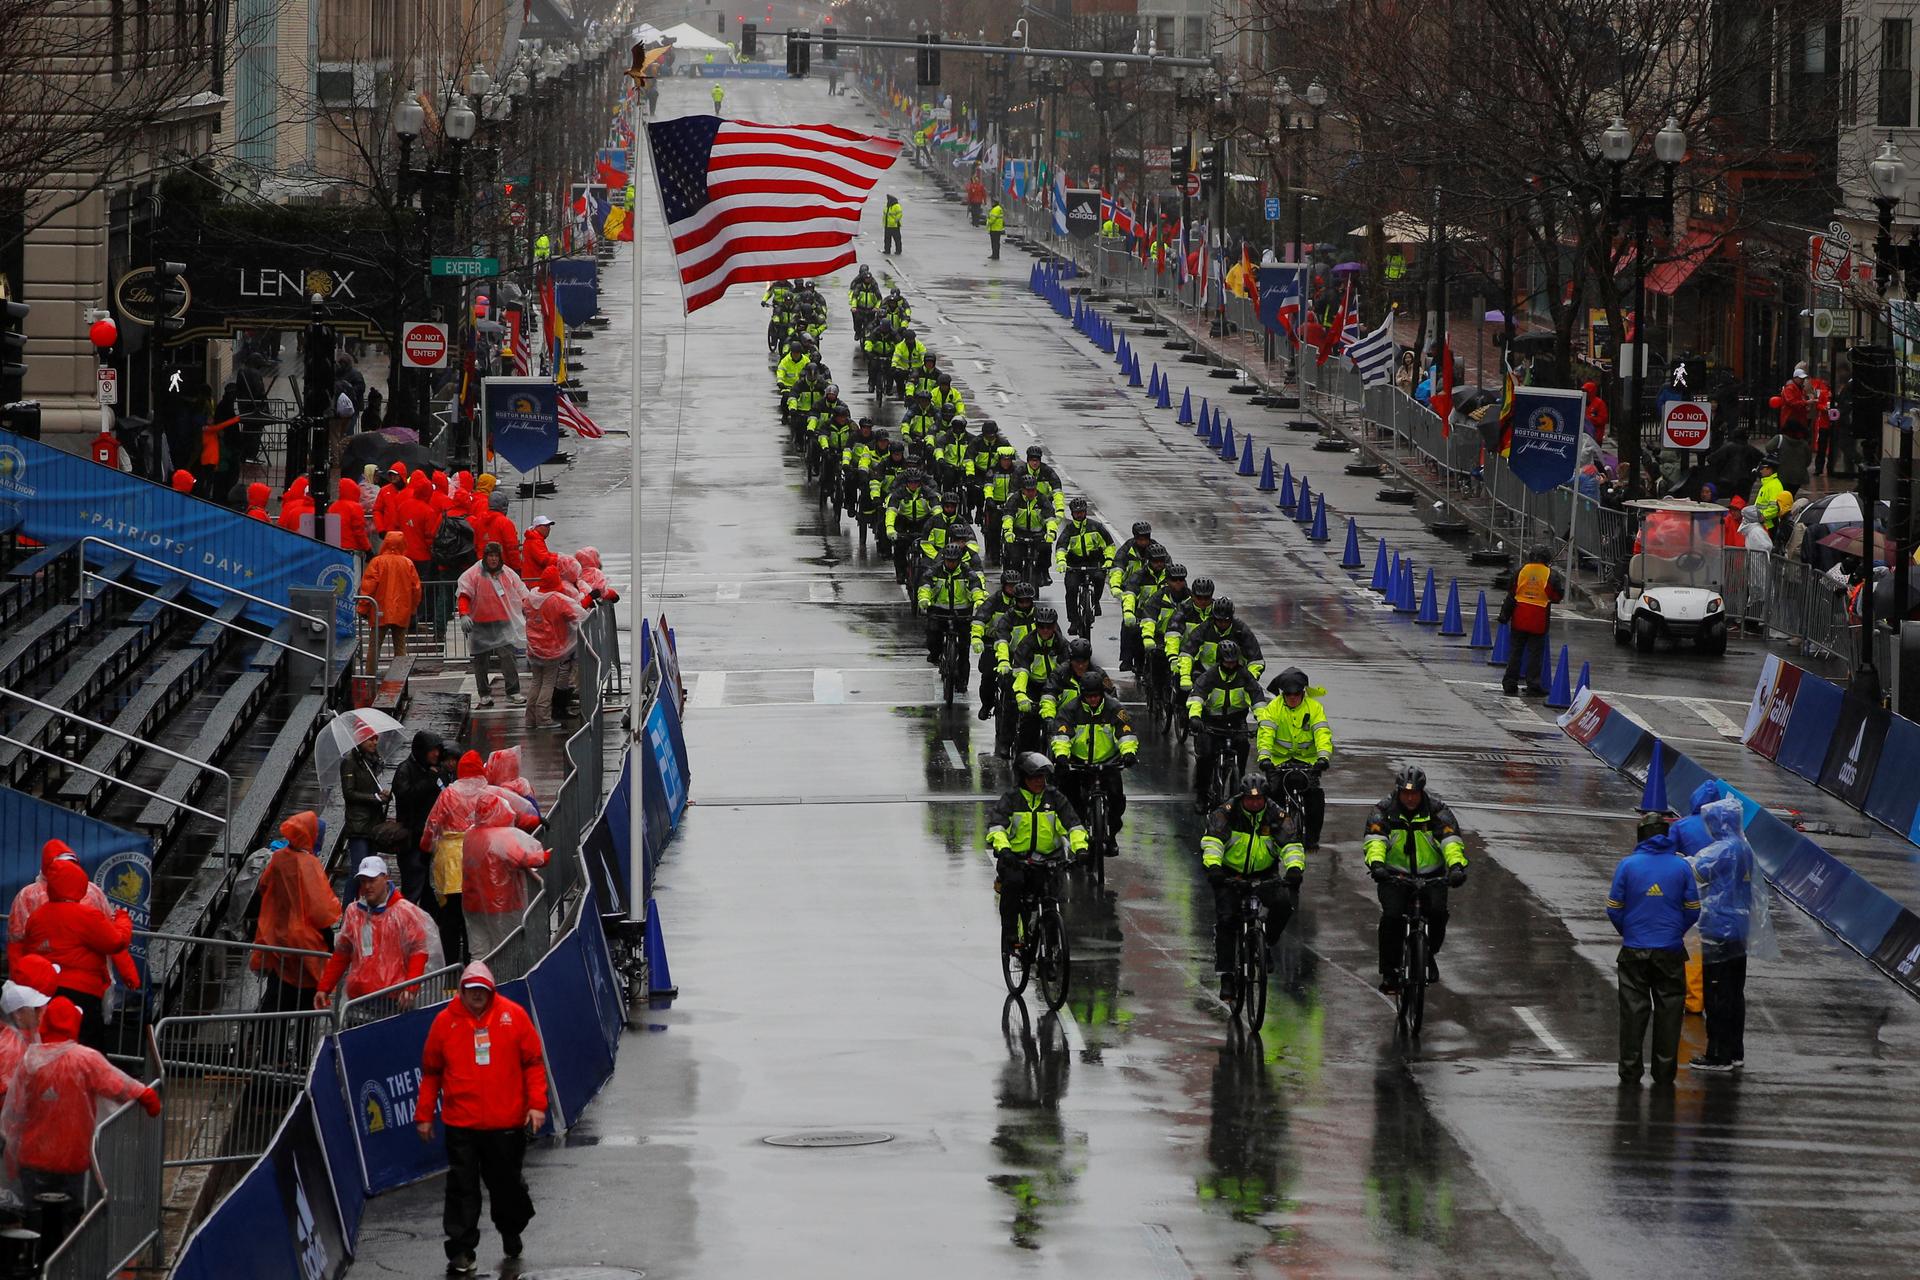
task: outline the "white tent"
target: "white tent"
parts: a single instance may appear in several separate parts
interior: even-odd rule
[[[729,50],[725,42],[685,22],[666,29],[660,33],[662,37],[673,42],[678,50],[723,53]]]

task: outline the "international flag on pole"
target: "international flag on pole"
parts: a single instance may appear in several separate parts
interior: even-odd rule
[[[1449,342],[1443,342],[1440,358],[1435,368],[1429,400],[1430,407],[1441,421],[1443,439],[1450,437],[1453,401],[1454,365]]]
[[[560,425],[569,429],[582,438],[597,439],[604,437],[605,432],[586,412],[579,407],[564,390],[557,393],[557,418]]]
[[[1360,324],[1361,300],[1356,294],[1346,310],[1345,323],[1339,334],[1337,350],[1344,351],[1364,335]]]
[[[1498,451],[1501,457],[1510,456],[1513,434],[1513,425],[1515,413],[1515,396],[1516,380],[1512,367],[1507,365],[1503,357],[1503,389],[1498,421]]]
[[[902,143],[831,125],[765,125],[705,115],[647,124],[659,189],[689,314],[720,298],[732,284],[821,276],[856,259],[853,243],[865,198],[898,156]]]
[[[1317,366],[1323,365],[1332,353],[1347,327],[1351,294],[1350,280],[1343,290],[1340,308],[1324,322],[1320,329],[1315,362]]]
[[[1376,330],[1351,343],[1347,348],[1346,355],[1361,375],[1363,385],[1369,387],[1387,384],[1391,377],[1397,347],[1391,334],[1395,315],[1390,311]]]
[[[1304,268],[1297,267],[1288,273],[1282,286],[1276,310],[1279,325],[1290,341],[1297,345],[1299,341],[1298,329],[1304,305],[1303,288]]]

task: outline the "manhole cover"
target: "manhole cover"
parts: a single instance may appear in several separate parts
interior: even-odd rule
[[[885,1143],[892,1140],[893,1134],[879,1131],[825,1130],[776,1135],[763,1138],[764,1144],[782,1147],[809,1148],[848,1147]]]
[[[643,1280],[646,1272],[621,1267],[575,1266],[516,1273],[519,1280]]]

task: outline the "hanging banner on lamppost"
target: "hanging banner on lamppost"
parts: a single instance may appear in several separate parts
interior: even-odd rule
[[[1078,189],[1068,188],[1065,194],[1065,215],[1069,235],[1078,240],[1090,240],[1097,234],[1100,227],[1100,192],[1095,189]]]
[[[592,258],[569,257],[552,259],[549,264],[549,273],[553,284],[554,304],[567,326],[580,326],[593,316],[598,309],[597,290],[598,263]]]
[[[558,450],[557,387],[550,378],[524,377],[491,377],[482,379],[485,419],[492,449],[524,475],[551,460]]]
[[[1515,390],[1513,404],[1513,434],[1507,460],[1512,473],[1532,492],[1546,492],[1572,480],[1577,462],[1584,418],[1585,391],[1526,386]]]

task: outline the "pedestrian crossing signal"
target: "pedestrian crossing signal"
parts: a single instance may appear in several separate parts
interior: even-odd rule
[[[741,22],[740,26],[741,48],[742,57],[753,58],[757,51],[757,36],[758,28],[757,24]]]
[[[787,71],[790,78],[800,78],[808,75],[810,60],[810,48],[806,33],[790,28],[786,37]]]
[[[927,33],[919,37],[922,47],[916,54],[916,86],[921,87],[939,86],[941,77],[939,44],[941,36],[937,33]]]

